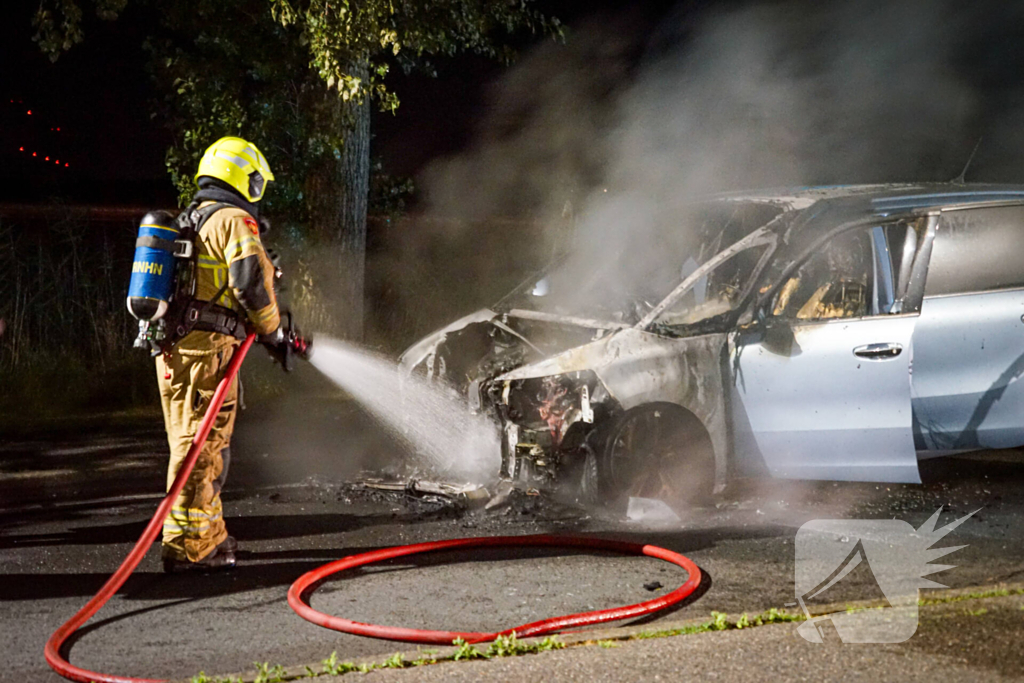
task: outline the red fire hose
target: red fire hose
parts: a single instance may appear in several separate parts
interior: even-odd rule
[[[62,657],[60,650],[65,641],[106,603],[124,583],[141,561],[161,530],[165,519],[177,497],[183,488],[207,439],[230,386],[255,339],[255,335],[250,334],[231,358],[223,378],[219,383],[190,448],[167,494],[136,544],[119,567],[92,599],[71,618],[52,634],[45,647],[45,657],[49,665],[59,674],[68,679],[85,683],[163,683],[159,680],[131,678],[93,672],[76,667]]]
[[[570,627],[580,627],[637,617],[659,611],[683,601],[700,585],[701,573],[696,564],[683,555],[655,546],[601,539],[539,535],[455,539],[402,546],[364,553],[335,561],[307,573],[294,582],[288,593],[288,604],[304,619],[324,627],[357,635],[416,643],[449,644],[458,637],[470,643],[486,642],[515,633],[517,637],[532,637],[548,634]],[[655,599],[627,606],[551,618],[492,633],[423,630],[361,623],[324,614],[310,607],[303,596],[310,587],[330,575],[348,569],[409,555],[455,549],[504,546],[531,547],[568,547],[600,550],[658,558],[682,567],[689,575],[685,583],[674,591]]]
[[[360,554],[329,563],[300,577],[288,591],[288,604],[303,618],[327,628],[365,636],[411,642],[447,644],[458,638],[471,642],[485,642],[513,632],[519,637],[539,636],[570,627],[579,627],[636,617],[659,611],[681,602],[695,591],[701,580],[700,569],[685,556],[655,546],[600,539],[536,535],[524,536],[458,539],[402,546]],[[653,557],[676,564],[688,572],[688,579],[681,587],[659,598],[623,607],[552,618],[493,633],[433,631],[365,624],[327,615],[312,609],[302,597],[314,584],[337,572],[385,560],[421,553],[457,549],[503,546],[564,547],[592,549]],[[45,659],[53,670],[65,678],[84,683],[167,683],[161,679],[142,679],[93,672],[71,665],[59,652],[69,637],[106,604],[136,568],[161,530],[164,520],[191,472],[225,398],[227,392],[255,338],[249,335],[232,358],[171,487],[136,544],[115,572],[89,602],[52,634],[45,647]]]

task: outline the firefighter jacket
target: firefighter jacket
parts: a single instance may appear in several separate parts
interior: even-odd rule
[[[246,319],[247,326],[260,335],[273,333],[280,326],[280,317],[274,290],[274,268],[262,245],[257,221],[241,208],[227,207],[216,211],[203,225],[196,239],[197,258],[196,299],[203,301],[213,300],[223,290],[214,303],[235,311]],[[197,330],[191,332],[180,341],[176,348],[184,355],[207,355],[237,343],[237,338],[224,334]],[[204,202],[199,208],[207,206],[214,202]]]

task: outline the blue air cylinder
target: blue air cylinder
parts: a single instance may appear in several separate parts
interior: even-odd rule
[[[175,217],[167,211],[152,211],[143,218],[139,229],[128,292],[127,305],[129,312],[138,320],[151,321],[159,319],[166,313],[174,289],[176,264],[174,255],[175,241],[180,235]]]

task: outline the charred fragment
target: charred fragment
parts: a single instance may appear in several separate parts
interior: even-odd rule
[[[511,480],[528,482],[535,485],[553,485],[566,473],[575,470],[581,477],[588,458],[593,460],[599,426],[606,423],[610,414],[620,410],[593,372],[580,372],[572,374],[515,380],[493,380],[486,384],[486,400],[492,406],[502,426],[502,476]],[[581,487],[585,484],[580,480],[576,480]]]

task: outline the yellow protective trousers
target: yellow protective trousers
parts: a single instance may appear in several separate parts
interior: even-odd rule
[[[227,538],[220,493],[226,468],[224,455],[228,453],[236,415],[238,381],[236,376],[189,478],[164,523],[162,555],[166,558],[196,562],[203,559]],[[201,352],[176,350],[157,357],[156,366],[166,431],[170,450],[167,484],[168,491],[187,454],[216,389],[237,346],[227,346],[214,351]]]

